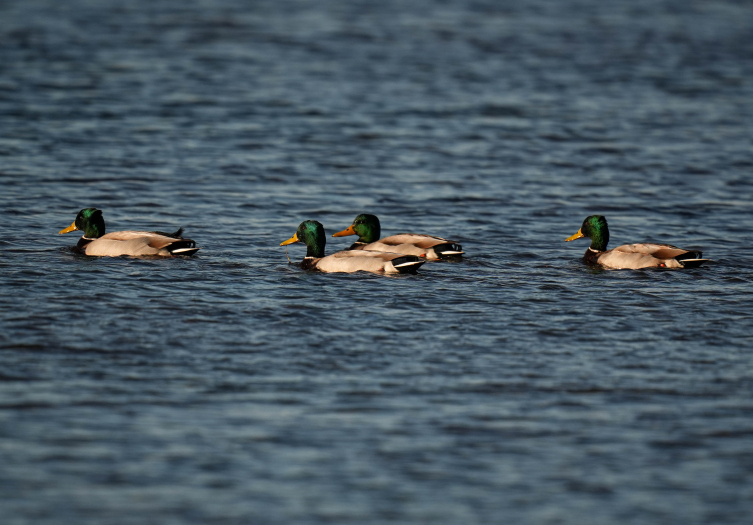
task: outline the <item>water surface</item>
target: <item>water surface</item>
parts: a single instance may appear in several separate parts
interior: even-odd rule
[[[753,184],[753,9],[743,2],[431,2],[179,1],[106,3],[5,0],[0,7],[0,274],[0,508],[7,524],[334,523],[520,523],[543,524],[749,523],[753,464],[752,196]],[[444,235],[462,242],[468,255],[463,262],[426,264],[417,276],[309,274],[288,263],[280,244],[306,219],[320,220],[330,234],[345,228],[362,211],[379,215],[385,235],[406,231]],[[70,253],[77,234],[56,235],[86,206],[102,208],[109,230],[184,228],[203,248],[196,257],[166,260],[90,259]],[[613,245],[655,240],[702,250],[715,263],[690,271],[597,271],[581,265],[586,242],[563,243],[592,212],[608,217]],[[328,238],[328,252],[347,247],[351,239]],[[304,248],[294,244],[287,253],[302,259]]]

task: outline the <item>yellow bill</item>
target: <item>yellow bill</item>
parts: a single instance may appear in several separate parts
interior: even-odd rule
[[[283,246],[295,243],[300,241],[297,236],[297,231],[291,238],[281,243],[280,246]]]
[[[565,240],[566,242],[571,241],[584,237],[584,236],[581,231],[581,229],[579,229],[577,233],[569,237]]]
[[[333,237],[339,237],[352,235],[356,235],[356,233],[352,224],[351,226],[340,232],[333,234]]]
[[[60,231],[59,234],[64,234],[68,233],[72,231],[78,230],[74,221],[70,226]]]

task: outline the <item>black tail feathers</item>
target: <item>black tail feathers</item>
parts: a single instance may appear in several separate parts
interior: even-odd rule
[[[394,268],[401,274],[408,273],[413,274],[417,273],[417,270],[427,261],[416,256],[407,255],[405,256],[399,257],[391,261]]]
[[[454,243],[447,243],[445,244],[441,244],[434,247],[434,251],[440,259],[449,259],[460,258],[464,253],[461,245]]]
[[[679,262],[686,268],[695,268],[700,266],[710,259],[702,259],[702,252],[698,251],[689,251],[674,258]]]
[[[181,226],[177,231],[173,233],[169,233],[161,231],[155,231],[151,233],[153,233],[167,237],[178,239],[182,239],[182,234],[184,230]]]
[[[197,252],[200,248],[196,246],[195,240],[187,239],[180,239],[171,244],[167,249],[173,255],[192,255]]]

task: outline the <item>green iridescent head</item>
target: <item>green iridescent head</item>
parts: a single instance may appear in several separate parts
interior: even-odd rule
[[[324,256],[326,242],[326,238],[323,226],[317,221],[307,220],[300,224],[294,236],[280,244],[282,246],[300,242],[304,243],[307,247],[307,252],[306,257],[320,258]]]
[[[81,209],[77,215],[75,220],[70,226],[59,232],[59,234],[64,234],[72,231],[79,230],[84,232],[84,237],[92,239],[98,238],[106,234],[104,221],[101,210],[94,208]]]
[[[597,251],[605,251],[609,240],[609,232],[607,222],[604,216],[597,215],[593,215],[584,219],[581,227],[577,233],[565,240],[570,241],[580,238],[586,237],[591,239],[590,249]]]
[[[333,237],[338,237],[358,234],[359,238],[357,242],[367,244],[379,240],[381,233],[381,229],[379,220],[375,215],[365,214],[360,214],[355,219],[352,225],[343,231],[333,234]]]

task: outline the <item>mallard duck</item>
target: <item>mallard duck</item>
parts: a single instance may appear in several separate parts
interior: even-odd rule
[[[462,256],[462,246],[454,241],[428,235],[407,233],[399,234],[379,239],[381,231],[379,219],[375,215],[361,214],[355,218],[352,225],[340,232],[333,234],[333,237],[338,237],[352,235],[359,235],[358,239],[348,250],[367,250],[408,254],[426,258],[428,260],[436,260]]]
[[[326,272],[343,272],[350,273],[358,271],[365,271],[381,273],[416,273],[417,269],[426,261],[417,257],[403,254],[361,250],[353,251],[343,251],[324,257],[326,238],[323,226],[317,221],[308,220],[301,223],[293,237],[281,243],[280,247],[299,242],[304,243],[307,247],[307,254],[300,266],[305,269],[314,269]]]
[[[72,224],[58,233],[63,234],[78,230],[85,232],[77,244],[77,251],[89,256],[163,256],[192,255],[200,249],[193,240],[181,238],[182,228],[172,234],[163,232],[131,231],[122,231],[105,234],[105,224],[101,210],[94,208],[88,208],[80,210]]]
[[[607,222],[604,216],[593,215],[586,218],[578,232],[565,240],[570,241],[584,237],[591,238],[591,244],[582,259],[588,264],[598,264],[608,268],[616,269],[665,268],[693,268],[699,266],[709,259],[702,259],[702,252],[681,249],[671,245],[646,243],[622,245],[610,250],[606,250],[609,239],[609,232]]]

